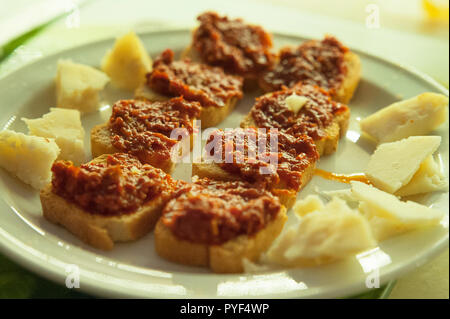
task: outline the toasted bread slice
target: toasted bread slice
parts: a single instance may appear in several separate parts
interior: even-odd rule
[[[236,74],[244,77],[244,91],[250,91],[258,88],[258,79],[260,74],[270,69],[273,65],[276,59],[276,55],[272,52],[273,44],[272,35],[260,26],[248,23],[239,18],[230,18],[226,16],[221,16],[215,12],[204,12],[197,17],[199,25],[192,30],[192,42],[182,53],[182,57],[188,57],[195,61],[222,67],[228,74]]]
[[[54,193],[52,184],[50,183],[40,191],[40,198],[44,217],[51,222],[60,225],[64,227],[84,242],[96,248],[104,250],[111,250],[114,246],[114,242],[123,242],[135,240],[145,235],[153,229],[161,214],[162,210],[168,199],[167,197],[157,196],[146,203],[135,212],[113,216],[90,213],[85,210],[76,204]],[[92,160],[98,162],[105,162],[107,155]]]
[[[221,122],[232,112],[235,107],[238,100],[237,98],[232,98],[227,101],[226,105],[221,107],[211,106],[202,106],[199,119],[200,119],[202,129],[213,127],[217,125]],[[165,96],[158,93],[151,89],[145,84],[143,84],[135,90],[135,98],[142,98],[146,99],[150,101],[164,101],[169,99],[172,97]]]
[[[175,156],[184,155],[188,143],[192,149],[195,130],[195,119],[201,112],[200,103],[186,101],[181,96],[165,101],[150,101],[141,99],[129,100],[120,100],[114,104],[112,114],[108,122],[94,127],[91,131],[91,150],[94,157],[104,154],[110,154],[120,152],[128,152],[136,156],[143,162],[164,170],[165,172],[170,173],[174,167]]]
[[[337,149],[340,137],[344,136],[348,128],[350,116],[350,109],[345,105],[341,105],[333,114],[330,110],[322,112],[329,113],[332,118],[331,122],[321,129],[322,133],[320,137],[312,136],[318,152],[320,156],[334,153]],[[279,94],[287,94],[291,95],[298,94],[302,97],[302,92],[310,92],[312,86],[304,85],[306,86],[299,85],[291,89],[286,89],[279,91],[265,94],[263,97],[270,97]],[[253,108],[256,108],[256,103],[255,105],[246,117],[242,120],[240,125],[242,128],[251,127],[258,127],[252,115]],[[322,92],[323,96],[327,98],[327,93],[319,89],[315,89],[312,91]],[[296,116],[298,117],[304,111],[300,110]],[[337,104],[331,100],[327,100],[331,103]],[[317,106],[321,109],[321,104]],[[325,100],[326,103],[329,103]],[[290,93],[283,93],[288,92]]]
[[[350,111],[345,112],[335,117],[330,125],[324,129],[324,137],[319,139],[314,140],[317,150],[320,156],[324,155],[328,155],[333,153],[337,150],[340,138],[345,135],[348,128],[349,121],[350,115]],[[242,128],[251,127],[257,127],[255,123],[250,114],[248,114],[242,121],[240,125]]]
[[[207,178],[220,181],[233,181],[262,182],[266,188],[274,195],[278,197],[281,203],[289,209],[294,203],[297,193],[309,182],[314,172],[316,162],[319,156],[312,140],[306,136],[302,138],[296,139],[286,134],[280,132],[277,137],[278,141],[277,151],[282,162],[272,163],[279,177],[274,179],[273,174],[261,173],[260,169],[271,162],[266,162],[261,157],[262,163],[258,160],[255,162],[249,157],[238,163],[236,157],[231,164],[225,159],[230,159],[229,155],[238,156],[239,152],[226,155],[227,151],[224,147],[223,151],[225,155],[220,159],[215,159],[213,155],[212,162],[205,153],[200,162],[194,162],[192,165],[192,175],[202,178]],[[251,147],[250,149],[248,142],[245,147],[244,154],[258,154],[261,146],[258,141],[258,145],[250,143]],[[233,131],[224,132],[220,130],[216,131],[216,135],[222,138],[228,134],[233,134],[233,132],[238,132],[238,128]],[[248,132],[257,132],[252,128],[242,130],[244,133]],[[233,149],[236,148],[236,141],[239,139],[235,139]],[[284,160],[290,158],[292,160]]]
[[[199,117],[203,128],[215,126],[221,122],[234,108],[237,102],[242,96],[242,85],[243,81],[242,77],[234,75],[226,74],[222,68],[210,66],[206,64],[188,59],[174,60],[174,53],[170,48],[161,53],[159,57],[154,60],[152,72],[146,74],[147,79],[145,83],[136,89],[135,94],[136,98],[144,98],[151,101],[163,101],[171,97],[182,96],[186,101],[197,102],[202,106]]]
[[[293,206],[296,200],[297,194],[311,179],[314,173],[316,163],[314,162],[303,171],[300,183],[301,187],[297,190],[289,189],[284,181],[282,180],[277,185],[271,185],[270,192],[278,197],[282,205],[289,209],[289,208]],[[208,178],[221,181],[245,181],[240,175],[231,173],[223,169],[216,163],[199,162],[201,163],[192,163],[192,175],[201,178]]]
[[[340,86],[331,96],[333,100],[346,104],[348,104],[353,96],[356,89],[359,83],[361,75],[361,64],[359,56],[349,50],[344,56],[344,62],[346,66],[347,71],[345,76]],[[265,92],[272,92],[273,90],[272,86],[271,86],[261,78],[260,78],[258,82],[260,88]]]
[[[84,211],[76,205],[53,193],[50,184],[41,191],[40,195],[43,212],[44,217],[51,222],[57,224],[61,225],[79,238],[84,242],[96,248],[104,250],[111,250],[114,246],[114,242],[123,242],[136,240],[151,231],[155,225],[160,215],[165,202],[161,198],[157,198],[133,214],[120,216],[108,216],[94,215]]]
[[[107,123],[95,125],[91,132],[90,138],[91,142],[91,150],[93,158],[97,157],[103,154],[112,154],[122,152],[112,145],[111,138],[111,132],[108,127]],[[174,170],[175,164],[170,157],[169,159],[163,161],[156,155],[147,159],[147,163],[153,166],[161,169],[165,172],[170,174]]]
[[[185,240],[178,239],[164,224],[161,220],[157,223],[155,230],[155,247],[158,254],[162,257],[174,262],[194,266],[202,266],[211,268],[212,271],[218,273],[240,273],[244,271],[242,261],[245,258],[249,260],[254,261],[258,259],[262,252],[266,251],[275,239],[280,234],[287,219],[285,208],[282,205],[275,219],[270,222],[261,230],[252,236],[241,235],[220,245],[210,245],[195,243]]]
[[[258,87],[258,76],[250,74],[243,76],[244,80],[243,85],[243,90],[246,92],[250,92],[256,90]],[[194,50],[193,50],[191,45],[190,45],[184,49],[181,53],[181,57],[182,59],[187,58],[191,59],[192,61],[200,63],[203,62],[201,58],[198,53]]]
[[[359,56],[341,45],[335,38],[327,36],[324,41],[335,41],[336,47],[340,47],[346,50],[343,56],[343,64],[342,66],[345,70],[343,78],[338,87],[330,91],[330,94],[333,100],[346,104],[348,104],[352,97],[359,83],[361,75],[361,64]],[[260,88],[265,92],[272,92],[281,89],[280,84],[272,85],[272,83],[268,82],[265,76],[261,76],[258,81]],[[316,80],[307,78],[306,84],[312,84],[321,86],[321,82]],[[281,49],[276,65],[280,63],[280,56],[284,50],[293,50],[288,47]],[[321,43],[321,41],[311,40],[304,44],[313,43]],[[292,79],[289,79],[292,83],[291,85],[284,83],[285,86],[291,87],[295,84]],[[298,82],[303,79],[299,77],[298,81],[294,81],[294,82]],[[325,62],[327,62],[325,58]]]
[[[335,101],[347,104],[350,102],[359,83],[361,75],[361,62],[359,56],[354,53],[350,51],[344,55],[344,59],[347,70],[346,75],[338,90],[331,96]]]

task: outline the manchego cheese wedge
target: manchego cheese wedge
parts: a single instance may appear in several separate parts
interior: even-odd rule
[[[395,193],[410,182],[425,160],[437,150],[441,142],[441,136],[411,136],[411,137],[398,141],[379,145],[369,161],[365,174],[376,187],[390,193]]]
[[[39,190],[51,181],[51,167],[56,159],[60,151],[56,143],[51,139],[35,136],[30,136],[9,130],[4,130],[0,132],[0,167],[4,168],[15,175],[24,182]]]
[[[84,163],[86,159],[86,156],[84,148],[84,130],[80,118],[80,112],[76,110],[56,108],[50,108],[50,113],[44,114],[42,118],[30,119],[22,118],[27,125],[29,130],[29,134],[49,138],[53,138],[61,151],[57,159],[70,160],[76,165]]]
[[[101,64],[102,69],[111,79],[112,84],[117,87],[128,90],[134,90],[140,86],[145,80],[145,75],[152,70],[152,61],[144,46],[138,36],[134,32],[130,32],[117,39],[114,46],[104,57]]]
[[[303,216],[307,215],[309,213],[320,210],[324,208],[324,204],[321,199],[317,196],[313,195],[308,195],[305,199],[301,200],[298,201],[294,204],[293,209],[296,215],[300,217]]]
[[[441,170],[441,167],[433,157],[432,155],[429,155],[422,163],[417,171],[409,182],[404,186],[395,192],[395,195],[405,197],[403,196],[407,196],[443,190],[448,188],[448,184],[445,179],[445,177]]]
[[[412,136],[424,135],[428,134],[445,122],[448,116],[448,99],[445,95],[434,93],[424,93],[410,99],[394,103],[363,119],[360,123],[361,130],[380,143],[390,142],[395,141]]]
[[[304,204],[300,201],[296,206],[296,210],[306,208],[301,214],[297,224],[292,226],[279,236],[263,257],[263,262],[292,267],[313,266],[324,264],[340,259],[346,258],[360,252],[374,247],[376,243],[367,220],[359,212],[348,207],[342,199],[334,198],[328,203],[319,205],[320,199],[315,195],[309,195]],[[317,210],[311,209],[316,206]]]
[[[81,64],[75,63],[69,60],[60,60],[58,62],[56,80],[55,78],[56,86],[57,106],[63,108],[76,109],[83,113],[93,112],[100,107],[99,98],[99,93],[105,86],[108,83],[109,79],[104,73],[89,66]]]
[[[382,191],[372,186],[359,182],[351,182],[351,188],[353,196],[360,201],[359,209],[369,221],[375,238],[379,241],[411,230],[432,226],[437,224],[442,220],[444,213],[438,210],[427,207],[411,201],[402,201],[393,195]]]

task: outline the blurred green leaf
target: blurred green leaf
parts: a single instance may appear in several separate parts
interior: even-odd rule
[[[20,272],[13,272],[5,272],[0,274],[0,298],[4,299],[7,298],[12,298],[16,299],[21,298],[29,298],[32,294],[35,289],[36,284],[36,280],[31,276]]]
[[[17,48],[22,45],[30,39],[32,38],[45,28],[49,23],[47,23],[34,29],[18,37],[7,43],[1,47],[0,48],[0,62],[1,62],[5,59]]]
[[[5,256],[0,255],[0,298],[29,298],[35,289],[36,281],[34,277],[24,271],[18,266],[9,260]]]

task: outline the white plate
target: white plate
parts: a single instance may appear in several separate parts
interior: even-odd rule
[[[207,269],[178,265],[164,260],[155,253],[152,233],[135,243],[117,244],[112,252],[99,251],[84,244],[64,229],[48,222],[42,217],[38,193],[0,168],[0,248],[3,253],[29,269],[64,286],[68,264],[79,265],[81,272],[80,284],[82,290],[99,296],[176,298],[251,297],[280,298],[303,297],[335,297],[348,296],[365,290],[366,279],[378,268],[381,285],[426,262],[448,246],[448,192],[431,194],[420,198],[421,202],[447,212],[440,226],[428,230],[406,234],[382,243],[377,249],[344,261],[323,267],[277,271],[255,275],[218,275],[210,273]],[[426,91],[440,92],[449,95],[446,90],[426,76],[359,51],[363,67],[363,78],[350,105],[352,112],[350,127],[346,137],[341,140],[337,154],[320,159],[319,168],[339,173],[361,172],[375,146],[359,138],[358,119],[402,98],[408,98]],[[98,66],[103,55],[113,45],[113,38],[104,41],[93,43],[44,58],[19,70],[0,80],[0,127],[26,132],[26,128],[20,117],[38,118],[55,104],[53,79],[56,71],[56,63],[59,58],[70,58],[77,62]],[[153,57],[166,48],[172,48],[178,52],[190,42],[190,31],[184,30],[142,34],[141,38]],[[100,112],[81,118],[87,133],[96,124],[106,121],[111,111],[109,105],[118,99],[131,97],[130,93],[118,91],[108,87],[105,93],[105,106]],[[255,95],[250,95],[240,101],[234,113],[222,123],[220,127],[237,127],[240,120],[252,106]],[[313,193],[316,186],[323,190],[343,188],[347,185],[324,180],[316,176],[298,197]],[[443,137],[439,153],[448,180],[448,123],[435,133]],[[305,39],[294,36],[275,35],[275,46],[299,43]],[[180,164],[173,176],[180,178],[190,176],[190,164]],[[85,144],[89,148],[89,133]]]

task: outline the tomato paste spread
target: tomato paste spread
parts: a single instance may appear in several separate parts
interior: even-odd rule
[[[193,134],[193,119],[199,116],[200,112],[200,104],[197,102],[189,102],[180,97],[161,102],[152,102],[144,100],[120,100],[114,104],[111,117],[108,124],[112,135],[111,138],[112,145],[120,151],[132,154],[136,156],[142,161],[146,163],[154,163],[159,160],[163,161],[170,158],[171,149],[178,141],[170,138],[171,133],[174,129],[181,128],[185,128],[189,134]]]
[[[333,120],[338,115],[348,110],[348,107],[332,100],[329,94],[322,89],[311,85],[297,85],[290,89],[286,89],[268,94],[258,98],[250,113],[257,127],[272,128],[276,128],[296,137],[299,136],[307,135],[316,140],[322,138],[325,134],[324,130]],[[297,114],[286,105],[286,98],[293,94],[306,97],[307,101]]]
[[[294,137],[279,131],[272,131],[263,129],[247,128],[246,129],[220,130],[216,130],[209,137],[206,147],[209,156],[207,160],[212,160],[218,164],[221,168],[230,173],[238,175],[240,178],[251,183],[260,183],[264,185],[269,189],[281,182],[287,188],[296,190],[300,189],[302,181],[302,175],[306,168],[315,162],[318,158],[318,154],[313,140],[307,136]]]
[[[226,17],[220,17],[217,13],[211,12],[207,12],[202,14],[197,18],[200,22],[200,26],[194,31],[193,40],[193,48],[200,56],[205,63],[223,67],[227,72],[246,76],[251,75],[255,76],[261,72],[270,68],[274,63],[275,57],[270,51],[272,47],[272,41],[271,36],[260,27],[246,24],[240,19],[229,19]]]
[[[147,85],[152,89],[157,92],[167,96],[182,96],[189,101],[197,101],[203,106],[211,106],[220,107],[224,106],[233,98],[242,99],[242,88],[243,80],[240,76],[228,75],[221,68],[193,62],[189,59],[185,59],[178,61],[173,61],[174,51],[167,49],[154,61],[152,72],[147,74]]]
[[[266,227],[268,223],[275,219],[281,207],[278,199],[260,187],[243,182],[218,182],[204,178],[192,183],[186,184],[175,192],[172,199],[166,206],[163,212],[162,221],[172,232],[179,239],[201,244],[220,245],[240,235],[252,236],[262,229]]]
[[[327,36],[324,40],[320,41],[316,40],[307,41],[296,48],[285,48],[281,50],[279,58],[279,63],[270,71],[264,75],[263,80],[266,86],[271,88],[272,92],[280,89],[284,86],[291,87],[300,82],[319,86],[327,90],[332,94],[339,88],[347,72],[346,64],[344,60],[344,56],[348,49],[344,46],[334,37]]]
[[[142,205],[156,197],[162,197],[168,199],[176,185],[172,178],[159,169],[142,163],[134,156],[122,153],[105,156],[105,159],[100,161],[94,160],[78,167],[67,161],[58,161],[53,164],[52,169],[53,174],[52,183],[52,189],[54,193],[79,206],[84,210],[94,214],[113,216],[132,213],[139,209]]]

